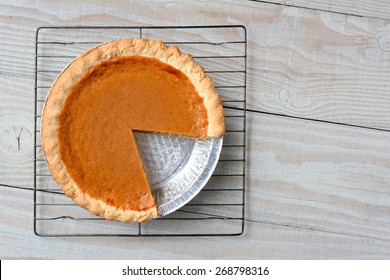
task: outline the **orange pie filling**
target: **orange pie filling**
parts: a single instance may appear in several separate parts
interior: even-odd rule
[[[73,87],[66,99],[59,118],[58,139],[60,154],[68,173],[82,191],[94,198],[121,209],[142,211],[156,206],[149,188],[133,135],[133,131],[154,132],[202,138],[206,136],[208,124],[207,112],[202,100],[191,82],[185,74],[171,66],[157,59],[140,56],[126,56],[113,59],[99,63],[83,76]]]

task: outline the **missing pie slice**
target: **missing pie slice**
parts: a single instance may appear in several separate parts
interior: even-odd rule
[[[143,39],[124,39],[97,46],[78,57],[62,72],[53,85],[46,102],[42,119],[42,145],[52,176],[63,189],[66,195],[91,212],[104,218],[126,222],[136,221],[141,222],[158,217],[157,209],[146,178],[133,136],[133,131],[153,132],[197,138],[216,137],[223,135],[225,129],[224,114],[220,97],[215,91],[213,82],[204,72],[203,68],[194,62],[191,56],[180,52],[176,47],[164,45],[161,41],[154,41]]]

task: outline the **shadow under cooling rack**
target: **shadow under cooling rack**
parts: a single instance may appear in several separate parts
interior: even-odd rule
[[[84,26],[82,27],[39,27],[36,33],[36,63],[34,115],[35,128],[34,147],[34,231],[36,235],[43,236],[214,236],[239,235],[244,231],[245,202],[246,104],[246,89],[247,39],[245,26],[155,26],[151,27],[99,26]],[[79,54],[96,45],[121,38],[144,38],[164,41],[167,44],[177,45],[182,52],[190,53],[199,64],[203,66],[207,74],[212,77],[223,102],[226,118],[226,131],[220,159],[214,174],[201,192],[185,206],[173,213],[159,219],[140,224],[136,223],[127,224],[103,219],[92,215],[65,196],[62,190],[52,179],[43,154],[41,143],[41,113],[49,90],[57,75]]]

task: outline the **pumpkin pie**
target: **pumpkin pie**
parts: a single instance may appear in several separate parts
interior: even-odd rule
[[[124,39],[103,44],[91,49],[78,57],[60,74],[48,94],[42,118],[42,145],[52,176],[68,196],[81,206],[106,219],[128,222],[135,221],[141,222],[158,217],[157,207],[149,187],[133,134],[134,131],[150,132],[190,137],[199,139],[222,136],[225,129],[224,114],[220,97],[216,92],[212,81],[190,55],[182,53],[174,46],[168,46],[161,42],[142,39]]]

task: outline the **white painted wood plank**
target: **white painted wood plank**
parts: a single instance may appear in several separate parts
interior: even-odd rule
[[[345,127],[338,125],[309,122],[280,117],[249,113],[250,132],[248,162],[248,202],[249,208],[248,219],[271,222],[296,227],[356,236],[363,236],[382,240],[388,243],[390,234],[390,188],[388,183],[390,179],[390,133]]]
[[[252,109],[384,128],[388,128],[389,89],[387,45],[388,21],[344,16],[275,5],[247,2],[163,2],[130,4],[125,1],[119,2],[114,6],[107,2],[68,2],[53,4],[48,1],[20,4],[3,1],[0,8],[0,50],[4,59],[0,60],[0,182],[30,187],[32,183],[32,159],[34,64],[34,30],[41,25],[91,25],[95,24],[130,25],[182,25],[199,24],[200,17],[203,24],[245,24],[248,32],[248,107]],[[32,232],[32,192],[0,187],[0,258],[9,258],[258,258],[389,258],[389,206],[388,173],[389,133],[252,114],[248,115],[248,160],[247,225],[245,234],[241,237],[164,239],[160,238],[127,239],[123,238],[36,238]],[[192,10],[193,17],[186,16],[182,10]]]
[[[0,22],[4,44],[1,46],[4,59],[0,65],[0,73],[6,76],[21,76],[33,79],[33,59],[34,30],[39,25],[89,25],[96,24],[95,18],[87,16],[90,12],[100,15],[113,25],[185,25],[198,24],[193,19],[184,16],[180,9],[191,9],[193,16],[203,18],[202,24],[242,24],[246,26],[248,35],[248,108],[269,112],[357,125],[389,129],[390,117],[389,111],[390,97],[389,92],[390,82],[387,78],[390,71],[389,46],[390,22],[386,20],[357,17],[269,4],[250,2],[209,2],[189,8],[191,3],[172,5],[161,2],[155,4],[158,11],[169,10],[170,18],[158,13],[152,15],[146,4],[132,7],[134,18],[125,12],[129,8],[125,2],[119,2],[117,8],[112,7],[116,12],[110,14],[104,5],[89,6],[85,3],[85,8],[75,11],[73,20],[69,21],[69,15],[64,10],[58,17],[48,16],[51,10],[57,10],[61,13],[61,5],[57,6],[40,1],[39,12],[31,19],[30,13],[36,12],[33,8],[25,7],[21,8],[13,7],[12,12],[18,20],[9,23],[5,14]],[[203,10],[211,11],[212,16],[204,17]],[[2,11],[10,10],[8,5],[3,5]],[[85,15],[80,14],[83,9]]]
[[[259,18],[257,22],[250,25],[249,30],[253,40],[249,49],[248,76],[248,108],[258,110],[312,119],[317,119],[356,125],[389,129],[390,111],[387,107],[390,103],[389,85],[390,65],[390,57],[387,48],[387,35],[390,31],[389,21],[381,21],[299,9],[289,9],[285,8],[280,15],[274,18],[271,24],[267,24]]]
[[[3,245],[1,253],[9,257],[21,257],[27,254],[31,257],[42,258],[185,258],[353,258],[369,258],[380,259],[389,257],[390,205],[390,191],[388,187],[389,151],[389,133],[331,125],[249,113],[248,120],[250,131],[249,143],[248,169],[246,231],[242,237],[204,238],[142,238],[138,239],[106,238],[102,247],[102,238],[35,238],[31,236],[32,218],[31,192],[26,191],[2,188],[0,192],[3,203],[3,213],[11,213],[15,211],[14,205],[22,205],[17,210],[18,220],[12,219],[3,214],[1,221],[1,240],[13,240],[15,248],[11,249],[9,243]],[[33,240],[26,241],[26,235]],[[172,223],[174,228],[180,224]]]
[[[11,184],[19,186],[31,186],[33,178],[33,173],[32,164],[33,154],[34,120],[32,111],[33,107],[33,87],[31,87],[30,80],[13,76],[7,76],[0,75],[0,84],[1,82],[0,96],[0,183]]]
[[[390,5],[389,1],[383,0],[368,1],[360,0],[313,0],[309,1],[301,0],[267,0],[258,2],[264,2],[273,3],[292,6],[303,8],[315,9],[320,10],[353,15],[359,16],[372,17],[386,19],[390,18]]]

